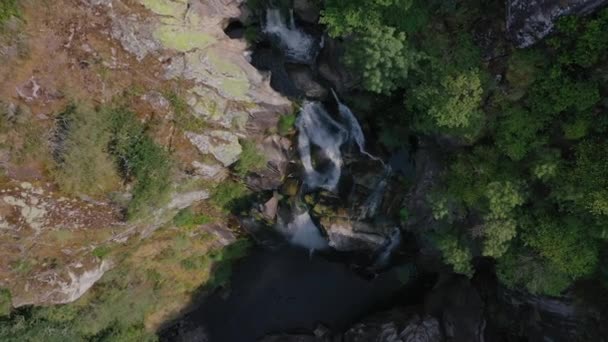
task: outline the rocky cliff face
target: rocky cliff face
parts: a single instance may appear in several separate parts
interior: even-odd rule
[[[23,19],[11,41],[2,48],[0,74],[3,85],[0,94],[3,118],[29,127],[37,138],[36,155],[26,159],[18,153],[28,142],[24,132],[0,131],[0,168],[5,176],[0,178],[0,286],[11,290],[13,305],[66,303],[77,299],[113,265],[111,260],[103,260],[95,250],[101,246],[122,246],[138,236],[145,236],[168,220],[178,210],[208,198],[210,193],[187,187],[194,181],[218,182],[226,177],[228,167],[238,160],[242,149],[239,141],[246,138],[261,146],[268,130],[275,127],[280,115],[291,110],[291,103],[270,88],[267,79],[248,63],[246,42],[229,39],[223,30],[230,20],[240,16],[242,1],[226,0],[193,1],[145,0],[136,1],[104,0],[71,1],[62,0],[45,7],[24,4]],[[172,152],[179,163],[172,180],[174,184],[171,197],[166,206],[145,222],[125,222],[116,202],[84,195],[66,195],[55,185],[52,172],[52,138],[56,114],[70,102],[98,105],[110,102],[125,91],[135,95],[133,106],[142,122],[159,122],[152,133],[155,141]],[[176,113],[166,97],[166,88],[179,93],[188,105],[186,113],[201,120],[205,125],[180,126],[176,124]],[[218,224],[212,229],[225,243],[232,239],[216,229],[226,225]]]
[[[569,15],[583,15],[588,14],[601,7],[608,4],[607,0],[509,0],[507,3],[507,17],[506,21],[507,29],[512,39],[517,46],[522,47],[530,46],[550,33],[554,25],[555,20],[562,16]]]

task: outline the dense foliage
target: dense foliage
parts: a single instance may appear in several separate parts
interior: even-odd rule
[[[355,1],[327,0],[322,20],[332,36],[344,38],[346,44],[345,62],[361,79],[360,87],[375,94],[371,108],[381,108],[385,114],[376,118],[382,141],[390,148],[398,147],[401,140],[392,138],[409,133],[441,138],[443,148],[447,146],[444,172],[428,199],[437,228],[430,238],[456,272],[471,275],[473,257],[489,257],[496,260],[498,277],[507,287],[526,288],[531,292],[558,295],[580,279],[603,275],[598,269],[608,237],[608,156],[606,103],[608,72],[608,9],[588,18],[568,17],[560,19],[552,36],[529,49],[515,49],[506,39],[494,36],[494,45],[489,47],[480,38],[484,32],[494,29],[493,6],[504,6],[501,2],[396,0]],[[501,58],[483,58],[497,52]],[[489,25],[480,29],[479,21]]]

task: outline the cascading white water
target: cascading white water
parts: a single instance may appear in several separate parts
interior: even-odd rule
[[[334,120],[330,116],[320,103],[307,101],[303,105],[298,118],[296,122],[296,126],[299,132],[298,141],[298,147],[305,174],[305,183],[311,189],[320,187],[331,191],[335,189],[341,176],[342,158],[340,148],[348,139],[348,133],[344,127]],[[324,172],[320,172],[315,169],[312,162],[311,153],[311,143],[319,147],[331,165]]]
[[[263,28],[263,32],[269,35],[276,37],[279,41],[287,58],[300,62],[306,63],[310,63],[314,60],[317,49],[317,41],[311,36],[296,28],[292,12],[290,12],[289,24],[283,17],[280,9],[267,9],[266,16],[266,22]]]
[[[401,244],[401,231],[397,226],[391,233],[391,234],[381,248],[379,253],[372,267],[374,269],[380,269],[385,267],[389,265],[390,260],[394,252],[398,249]]]
[[[361,153],[367,156],[384,164],[381,159],[374,156],[369,153],[365,150],[365,138],[360,125],[358,121],[350,109],[340,101],[337,95],[332,88],[332,93],[338,105],[339,111],[341,115],[348,124],[350,137],[358,146]]]
[[[295,124],[299,132],[298,141],[298,147],[305,174],[305,182],[309,189],[322,188],[332,191],[337,187],[341,173],[342,161],[341,146],[350,140],[356,143],[361,153],[384,164],[380,159],[372,155],[365,150],[365,138],[361,128],[355,116],[347,106],[340,102],[336,94],[334,93],[339,109],[340,114],[345,124],[339,123],[332,118],[321,103],[305,101]],[[325,172],[319,172],[313,165],[311,155],[311,143],[319,147],[331,165]]]
[[[376,214],[378,209],[382,203],[383,198],[386,190],[391,173],[391,167],[386,167],[385,171],[381,179],[376,185],[374,189],[370,195],[361,206],[359,219],[373,218]]]
[[[307,211],[295,216],[293,221],[287,225],[287,233],[290,234],[290,242],[295,245],[308,249],[311,253],[316,250],[326,250],[329,246],[327,240],[322,236],[317,226],[315,225]]]

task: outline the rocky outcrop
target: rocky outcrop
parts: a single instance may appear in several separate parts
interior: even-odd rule
[[[94,284],[111,266],[111,262],[101,260],[92,254],[95,247],[104,244],[112,235],[111,231],[118,233],[126,228],[120,222],[121,216],[119,210],[104,202],[64,197],[56,193],[56,189],[46,184],[35,184],[27,182],[9,182],[0,185],[0,287],[8,288],[12,295],[12,305],[16,307],[33,304],[54,304],[70,302],[78,298]]]
[[[277,117],[291,108],[290,102],[271,89],[266,78],[255,69],[246,58],[247,44],[241,40],[230,39],[223,30],[230,20],[241,15],[240,5],[244,1],[198,1],[138,0],[147,11],[139,12],[134,8],[125,9],[125,3],[116,0],[121,6],[112,6],[109,15],[112,20],[111,36],[120,41],[123,48],[141,61],[151,57],[163,62],[165,79],[179,79],[192,81],[193,86],[186,91],[186,101],[194,114],[216,129],[208,133],[199,131],[188,132],[187,137],[202,153],[212,155],[225,166],[233,164],[242,152],[235,131],[247,136],[248,120],[270,114]]]
[[[322,222],[327,234],[330,246],[339,251],[365,251],[372,252],[378,250],[385,242],[387,238],[381,233],[386,233],[387,237],[390,233],[390,229],[384,230],[363,222],[342,220],[339,219],[332,221],[325,219]]]
[[[433,342],[443,340],[439,322],[438,320],[430,316],[422,316],[412,313],[407,313],[401,310],[396,310],[386,313],[382,313],[355,325],[346,332],[343,337],[343,341],[348,342],[372,341],[385,342]]]
[[[608,4],[607,0],[507,0],[507,11],[506,26],[511,39],[518,47],[527,47],[532,45],[550,33],[554,26],[555,20],[562,16],[569,15],[584,15],[590,13],[604,5]]]

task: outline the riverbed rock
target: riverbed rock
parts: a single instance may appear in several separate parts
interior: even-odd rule
[[[378,250],[385,242],[391,231],[385,231],[384,227],[379,228],[366,223],[362,222],[339,219],[332,220],[325,218],[322,221],[323,226],[326,230],[330,246],[340,251],[365,251],[372,252]]]
[[[452,341],[473,342],[477,341],[481,342],[484,341],[484,333],[486,324],[484,316],[484,304],[478,292],[471,284],[468,278],[463,276],[453,275],[438,284],[428,296],[425,301],[425,311],[433,316],[441,319],[441,327],[447,338]]]
[[[356,76],[349,72],[343,64],[344,47],[343,43],[329,37],[325,37],[324,45],[318,57],[318,71],[321,77],[322,77],[329,82],[334,90],[339,94],[355,87],[357,83]]]
[[[442,341],[443,337],[438,320],[430,316],[423,316],[403,310],[395,310],[387,312],[380,313],[357,324],[352,327],[343,335],[343,342],[360,342],[367,341],[390,342],[429,342]]]
[[[287,70],[289,77],[294,84],[296,88],[303,92],[307,98],[316,99],[323,99],[327,97],[328,91],[320,84],[315,79],[313,75],[312,71],[308,66],[302,65],[288,65]]]
[[[567,15],[585,15],[590,13],[604,5],[608,4],[606,0],[509,0],[507,3],[507,13],[506,24],[510,37],[517,46],[522,48],[527,47],[532,45],[549,34],[553,28],[556,20],[560,17]]]
[[[317,24],[320,16],[320,7],[318,6],[318,2],[311,0],[294,0],[293,3],[294,14],[302,21],[311,24]]]

